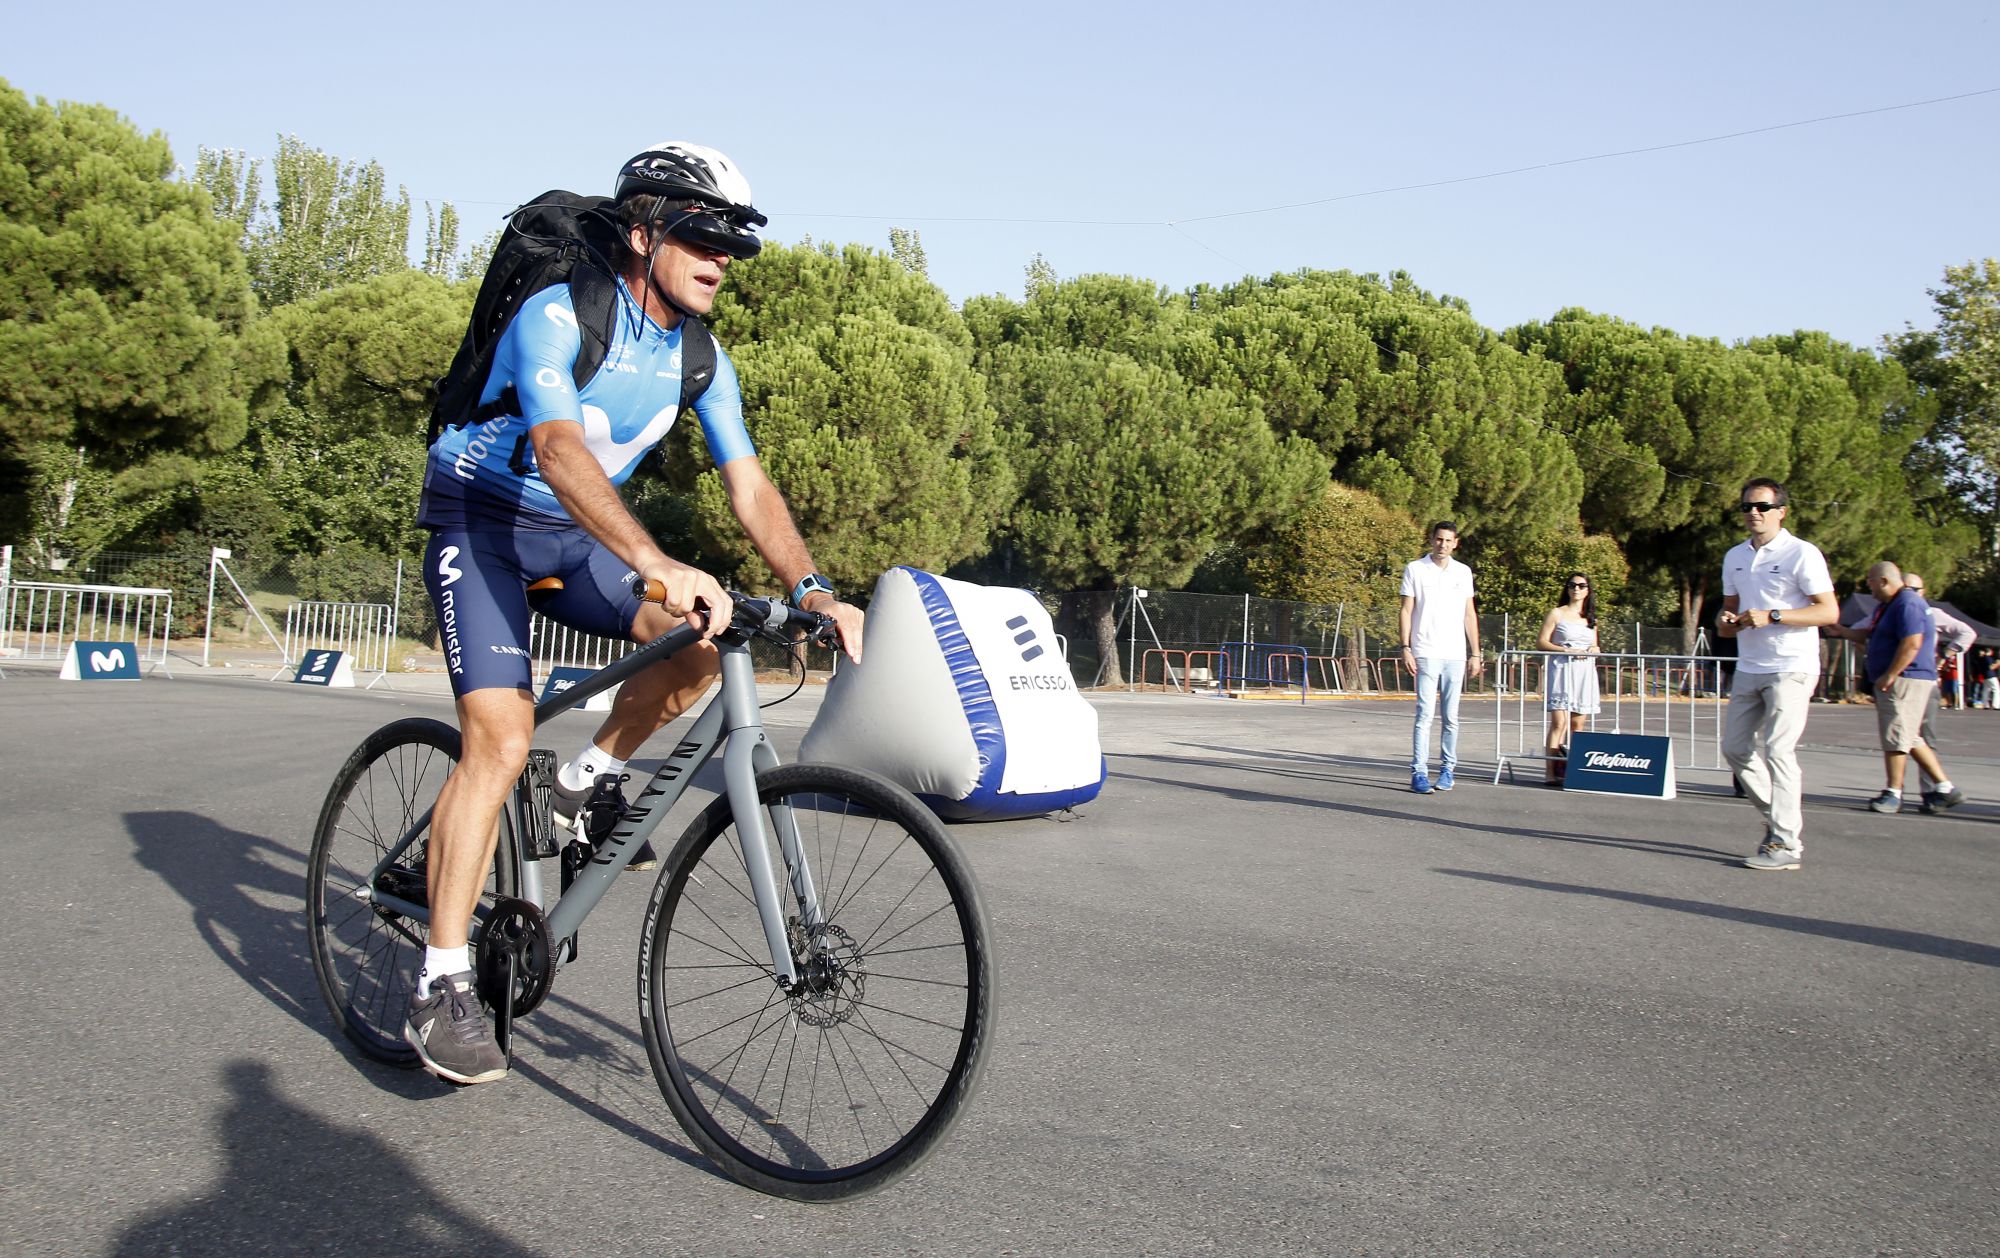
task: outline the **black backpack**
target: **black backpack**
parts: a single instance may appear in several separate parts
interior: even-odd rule
[[[512,212],[482,281],[465,336],[446,375],[436,383],[427,446],[434,445],[445,430],[520,412],[519,400],[511,386],[493,402],[482,405],[480,399],[501,335],[528,298],[551,285],[568,282],[582,344],[572,370],[578,391],[594,377],[607,354],[619,308],[614,265],[619,229],[612,200],[552,189]],[[700,319],[685,313],[682,318],[681,412],[686,413],[713,379],[716,344]]]

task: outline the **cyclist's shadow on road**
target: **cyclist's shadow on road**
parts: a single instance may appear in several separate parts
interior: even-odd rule
[[[123,817],[141,863],[190,904],[195,929],[214,951],[252,990],[329,1041],[329,1051],[339,1053],[386,1091],[414,1101],[449,1096],[450,1088],[424,1073],[368,1061],[350,1048],[326,1011],[311,962],[305,922],[305,873],[303,857],[286,845],[186,811],[129,812]],[[688,1165],[706,1165],[699,1156],[607,1107],[557,1078],[549,1067],[563,1060],[608,1061],[635,1079],[651,1075],[635,1033],[581,1004],[554,997],[520,1030],[539,1050],[540,1064],[517,1055],[514,1067],[586,1112]]]
[[[271,1071],[262,1063],[238,1059],[223,1069],[232,1097],[217,1121],[216,1144],[228,1158],[216,1182],[177,1202],[154,1208],[125,1229],[112,1251],[115,1255],[147,1256],[180,1253],[276,1253],[312,1249],[335,1239],[342,1251],[510,1258],[535,1254],[446,1202],[414,1162],[368,1132],[336,1126],[317,1114],[293,1104],[272,1086]]]

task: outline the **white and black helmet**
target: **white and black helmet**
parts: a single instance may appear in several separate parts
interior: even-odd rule
[[[696,207],[665,213],[657,220],[666,233],[739,258],[755,257],[762,245],[754,232],[769,220],[751,204],[751,187],[733,161],[714,148],[678,141],[657,143],[627,161],[619,172],[613,199],[619,203],[634,195],[652,195],[675,201],[694,201]]]

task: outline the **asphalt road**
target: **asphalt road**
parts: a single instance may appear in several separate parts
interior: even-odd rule
[[[1972,803],[1950,817],[1878,817],[1859,808],[1880,778],[1866,709],[1816,708],[1809,726],[1807,868],[1794,874],[1742,870],[1757,827],[1717,775],[1695,775],[1675,802],[1618,800],[1491,784],[1475,770],[1452,795],[1413,796],[1403,786],[1409,708],[1391,703],[1265,704],[1117,694],[1097,700],[1113,780],[1080,816],[956,828],[990,902],[1001,966],[999,1031],[981,1094],[951,1139],[920,1172],[880,1195],[834,1206],[799,1206],[738,1188],[691,1150],[658,1096],[638,1033],[633,967],[646,875],[631,875],[586,924],[583,957],[524,1028],[514,1076],[463,1091],[357,1059],[335,1032],[311,977],[301,908],[308,833],[333,769],[369,729],[404,714],[448,715],[446,700],[195,677],[85,686],[16,667],[0,685],[0,843],[9,910],[0,928],[0,1233],[8,1250],[36,1254],[376,1253],[447,1254],[1987,1254],[1999,1251],[2000,713],[1952,714],[1943,736]],[[794,748],[817,703],[813,691],[767,714],[782,752]],[[566,753],[592,726],[572,713],[547,741]],[[1467,757],[1491,760],[1491,737],[1469,733]]]

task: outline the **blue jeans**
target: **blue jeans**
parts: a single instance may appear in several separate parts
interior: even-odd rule
[[[1442,767],[1445,771],[1455,770],[1459,703],[1466,663],[1464,659],[1441,659],[1419,658],[1416,677],[1417,711],[1413,733],[1411,770],[1413,774],[1424,771],[1428,755],[1430,725],[1441,703],[1443,720],[1441,743]]]

